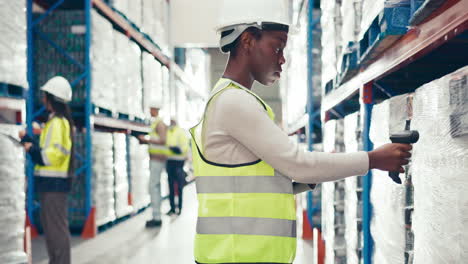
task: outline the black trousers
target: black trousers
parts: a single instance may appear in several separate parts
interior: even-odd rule
[[[44,232],[49,259],[49,264],[67,264],[71,263],[71,252],[70,237],[68,225],[68,216],[67,193],[63,192],[41,192],[39,195],[41,208],[40,217]]]
[[[179,212],[181,212],[183,201],[182,203],[183,192],[183,188],[186,184],[185,179],[185,173],[183,170],[185,160],[168,160],[166,166],[166,170],[168,175],[169,193],[170,206],[172,211],[175,211],[176,208],[175,203],[175,193],[176,187],[178,192],[178,204]]]

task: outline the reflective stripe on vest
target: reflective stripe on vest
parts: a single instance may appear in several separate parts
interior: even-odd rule
[[[292,263],[295,257],[296,245],[296,221],[295,203],[291,180],[276,172],[269,164],[260,160],[246,164],[230,165],[217,164],[209,161],[204,157],[201,143],[202,120],[197,126],[191,129],[194,173],[196,177],[197,198],[199,202],[197,228],[195,243],[195,258],[198,263]],[[216,86],[214,92],[207,105],[226,89],[241,89],[253,95],[264,107],[270,118],[274,121],[274,114],[270,107],[254,94],[247,90],[226,79],[221,79]]]
[[[165,156],[169,155],[170,153],[169,149],[166,146],[157,144],[149,144],[149,148],[148,149],[150,154],[164,155]],[[154,140],[158,140],[160,137],[156,130],[156,129],[158,125],[163,120],[159,117],[157,117],[151,124],[150,128],[150,132],[149,134],[150,138]]]
[[[45,166],[37,165],[36,164],[34,173],[36,176],[62,178],[67,178],[71,155],[72,142],[70,136],[70,126],[67,119],[61,117],[52,117],[46,124],[41,134],[39,145],[41,149],[41,156]]]

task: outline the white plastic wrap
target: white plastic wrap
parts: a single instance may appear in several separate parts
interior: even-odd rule
[[[114,188],[114,181],[113,140],[113,133],[93,132],[92,137],[93,147],[92,145],[93,155],[93,172],[92,187],[93,203],[96,208],[96,222],[97,226],[103,225],[116,219],[115,209]]]
[[[355,42],[359,40],[358,37],[360,30],[360,24],[362,17],[361,10],[362,4],[361,0],[342,0],[341,12],[343,23],[341,34],[342,40],[342,46],[347,47],[349,42]]]
[[[335,264],[335,254],[334,250],[335,238],[335,230],[334,226],[335,218],[334,202],[335,190],[335,182],[326,182],[322,184],[322,227],[323,237],[325,241],[326,246],[325,261],[326,264]],[[323,127],[323,147],[324,152],[334,152],[335,148],[335,144],[336,120],[329,120]]]
[[[128,14],[129,10],[131,6],[130,4],[131,4],[130,0],[112,0],[112,6],[116,9],[124,14]]]
[[[92,100],[95,105],[111,110],[115,110],[115,77],[114,73],[115,67],[115,57],[113,45],[114,31],[112,25],[108,20],[104,18],[94,10],[92,10],[92,35],[93,35],[91,47],[92,71]]]
[[[358,229],[358,221],[361,217],[359,203],[357,193],[358,186],[357,177],[349,177],[345,179],[345,220],[346,228],[345,233],[347,256],[347,264],[359,264],[358,252],[359,246],[358,238],[359,234]],[[358,135],[357,133],[359,124],[358,123],[358,113],[354,113],[344,117],[344,140],[346,152],[355,152],[359,151],[359,144],[357,139]]]
[[[374,253],[373,258],[375,263],[404,263],[405,241],[405,224],[404,220],[405,188],[403,184],[397,184],[392,181],[387,172],[376,170],[372,170],[372,175],[371,201],[373,208],[373,216],[371,222],[371,232],[374,242]],[[391,142],[389,139],[390,133],[404,130],[407,117],[407,95],[394,97],[375,106],[372,112],[372,118],[370,130],[370,138],[376,148]],[[399,176],[404,182],[404,173]]]
[[[143,15],[142,21],[143,27],[142,25],[143,32],[147,33],[161,48],[166,54],[170,54],[169,47],[169,41],[168,34],[169,30],[168,19],[169,5],[166,0],[142,0],[143,9],[142,7]]]
[[[420,141],[414,145],[412,172],[414,187],[414,202],[413,229],[415,238],[414,245],[414,264],[438,264],[465,263],[468,258],[468,234],[467,230],[468,212],[468,136],[456,132],[467,131],[468,126],[453,125],[450,116],[464,115],[465,125],[468,124],[468,67],[464,67],[456,72],[427,84],[416,90],[414,98],[414,117],[412,123],[412,129],[418,130],[420,134]]]
[[[286,89],[281,90],[286,94],[282,97],[286,99],[284,112],[287,114],[285,119],[288,123],[288,127],[293,127],[297,121],[301,119],[304,115],[304,112],[306,108],[308,91],[307,80],[304,76],[307,76],[307,56],[303,56],[307,50],[307,25],[306,17],[304,14],[301,18],[301,27],[296,34],[290,34],[286,61],[287,63],[285,78],[286,82]]]
[[[129,110],[129,114],[138,117],[143,117],[143,91],[141,67],[141,51],[137,44],[129,40],[128,43],[128,49],[125,51],[128,53],[127,64],[126,70],[127,70],[128,81],[127,86],[129,97],[129,104],[130,108]]]
[[[141,27],[142,23],[142,0],[127,0],[128,2],[128,8],[126,13],[125,14],[129,20],[139,27]]]
[[[409,5],[409,0],[362,0],[362,10],[361,31],[359,35],[362,38],[371,25],[375,18],[377,18],[380,13],[386,8],[398,6],[404,4]]]
[[[114,36],[114,53],[120,56],[116,56],[114,69],[115,73],[116,87],[116,109],[121,113],[127,114],[139,117],[142,117],[143,113],[143,106],[142,101],[143,93],[141,73],[141,51],[137,44],[133,42],[124,35],[117,32]]]
[[[163,93],[162,84],[162,73],[161,64],[150,54],[146,52],[142,52],[143,80],[143,99],[144,111],[145,115],[149,117],[149,107],[152,102],[156,100],[162,102]]]
[[[321,43],[322,41],[322,87],[324,87],[330,80],[334,79],[337,74],[337,58],[336,49],[338,44],[336,40],[335,16],[334,11],[335,5],[330,6],[329,7],[330,3],[326,4],[324,3],[335,1],[322,1],[322,6],[326,6],[326,10],[322,8],[321,22],[322,30]]]
[[[127,215],[132,212],[132,208],[129,204],[128,198],[129,192],[129,183],[127,169],[127,150],[126,135],[122,133],[113,133],[114,151],[114,158],[115,192],[115,205],[116,217],[119,218]]]
[[[0,263],[10,264],[27,263],[27,257],[23,248],[24,239],[25,207],[25,180],[24,165],[25,161],[23,148],[6,136],[1,134],[7,134],[18,139],[18,133],[20,129],[18,126],[10,125],[0,125],[0,150],[0,184]]]
[[[131,180],[133,203],[133,207],[135,211],[136,211],[145,207],[150,204],[149,183],[150,173],[149,164],[150,160],[148,150],[148,145],[139,144],[139,141],[134,137],[130,137],[130,144]]]
[[[21,86],[25,88],[28,88],[27,77],[27,55],[26,51],[27,47],[27,35],[26,31],[27,27],[26,10],[26,1],[1,1],[0,6],[0,33],[2,37],[0,39],[0,82]]]
[[[127,63],[129,39],[125,35],[115,32],[114,37],[114,53],[120,55],[115,57],[115,64],[114,68],[115,78],[115,102],[116,110],[121,113],[129,114],[130,110],[130,96],[128,86],[128,76]]]

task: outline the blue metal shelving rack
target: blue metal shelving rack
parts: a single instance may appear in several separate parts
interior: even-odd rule
[[[308,90],[307,111],[308,117],[307,138],[308,150],[313,152],[314,139],[313,130],[318,127],[321,130],[321,123],[317,121],[317,117],[320,116],[320,109],[315,109],[314,105],[315,101],[314,96],[314,89],[318,89],[313,85],[313,79],[312,77],[314,73],[313,68],[314,63],[313,58],[313,50],[314,46],[313,39],[313,32],[315,28],[320,21],[320,18],[315,18],[313,13],[315,0],[309,0],[307,4],[307,64],[308,70],[307,68],[308,80],[307,78]],[[312,227],[319,226],[315,223],[313,223],[313,215],[321,210],[321,206],[314,201],[313,202],[313,197],[312,192],[307,192],[307,214]]]
[[[27,77],[30,88],[26,97],[26,121],[28,134],[34,134],[32,125],[34,120],[44,112],[44,108],[38,108],[35,104],[35,95],[36,91],[34,61],[34,38],[35,34],[68,60],[82,69],[82,74],[71,82],[72,87],[85,79],[84,119],[85,137],[85,153],[76,153],[76,158],[82,161],[83,165],[75,170],[75,174],[79,175],[84,172],[85,178],[85,205],[83,209],[70,208],[73,210],[84,210],[87,219],[83,229],[82,237],[90,238],[96,235],[97,229],[95,225],[94,210],[92,203],[92,147],[92,138],[91,133],[95,126],[104,127],[108,129],[132,131],[143,133],[148,132],[148,127],[144,124],[109,117],[94,115],[91,93],[92,89],[91,84],[92,77],[90,51],[92,37],[91,30],[91,11],[93,7],[101,12],[103,16],[123,31],[143,49],[149,52],[164,66],[175,72],[183,82],[190,84],[190,80],[178,66],[172,63],[171,59],[162,53],[159,47],[145,37],[144,34],[135,29],[131,24],[101,0],[83,0],[85,15],[85,61],[83,65],[74,59],[72,55],[67,52],[44,34],[39,31],[38,26],[41,22],[64,4],[67,0],[56,0],[39,18],[33,19],[33,0],[27,0],[27,44],[28,69]],[[39,208],[34,203],[34,190],[33,163],[28,159],[27,172],[28,189],[27,194],[27,217],[34,233],[36,231],[33,214]]]

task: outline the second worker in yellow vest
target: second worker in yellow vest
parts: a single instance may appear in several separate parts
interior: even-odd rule
[[[171,152],[168,156],[166,167],[168,176],[169,190],[169,196],[171,209],[167,214],[169,215],[181,213],[183,202],[183,189],[186,183],[185,178],[185,173],[183,169],[189,148],[189,140],[185,130],[178,126],[176,120],[172,118],[171,124],[167,132],[167,140],[166,144]],[[176,190],[178,195],[178,202],[177,209],[175,202]]]

